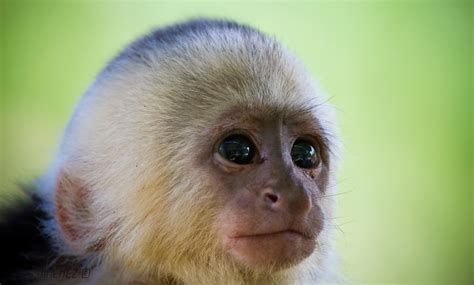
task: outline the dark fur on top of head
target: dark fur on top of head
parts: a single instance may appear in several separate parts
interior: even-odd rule
[[[204,37],[209,34],[210,31],[216,31],[220,30],[227,31],[233,30],[243,34],[252,35],[258,34],[259,32],[253,28],[236,22],[221,20],[197,19],[158,29],[143,37],[132,44],[121,53],[119,55],[115,60],[120,60],[125,58],[125,60],[139,61],[143,60],[142,56],[145,50],[155,50],[158,48],[166,49],[174,45],[179,45],[186,41],[189,37]],[[264,37],[262,33],[262,38]]]

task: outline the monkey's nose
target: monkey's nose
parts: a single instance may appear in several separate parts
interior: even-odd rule
[[[262,191],[263,193],[262,198],[267,206],[270,206],[274,208],[278,208],[283,206],[283,201],[282,196],[273,189],[271,188],[266,188]]]
[[[311,210],[312,206],[311,196],[307,192],[300,188],[300,191],[296,191],[298,189],[291,189],[295,191],[288,191],[287,191],[272,187],[265,187],[259,190],[259,204],[266,209],[270,209],[274,211],[281,211],[288,212],[293,215],[305,215]]]

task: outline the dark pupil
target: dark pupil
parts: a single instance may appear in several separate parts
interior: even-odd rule
[[[303,168],[314,168],[317,164],[318,161],[317,152],[314,146],[310,143],[306,141],[302,140],[296,140],[291,151],[292,160],[296,166]]]
[[[251,163],[255,153],[255,149],[251,141],[246,137],[242,135],[233,135],[226,138],[220,145],[218,150],[219,154],[228,160],[235,163],[240,164],[247,164]]]

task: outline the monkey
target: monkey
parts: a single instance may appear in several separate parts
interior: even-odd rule
[[[107,64],[81,98],[64,132],[57,155],[49,170],[35,182],[28,198],[3,211],[0,226],[1,259],[0,284],[115,284],[323,284],[342,281],[334,246],[333,221],[336,204],[336,173],[339,162],[340,144],[336,115],[327,98],[300,59],[274,38],[252,27],[229,20],[195,19],[155,30],[130,44]]]

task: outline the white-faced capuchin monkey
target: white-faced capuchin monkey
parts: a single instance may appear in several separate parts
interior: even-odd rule
[[[0,284],[263,284],[325,284],[339,281],[331,233],[335,204],[335,173],[337,166],[338,141],[333,111],[301,62],[277,41],[248,26],[221,20],[194,20],[154,31],[130,45],[106,66],[82,98],[66,130],[56,159],[49,171],[35,184],[30,199],[2,213],[0,229]]]

